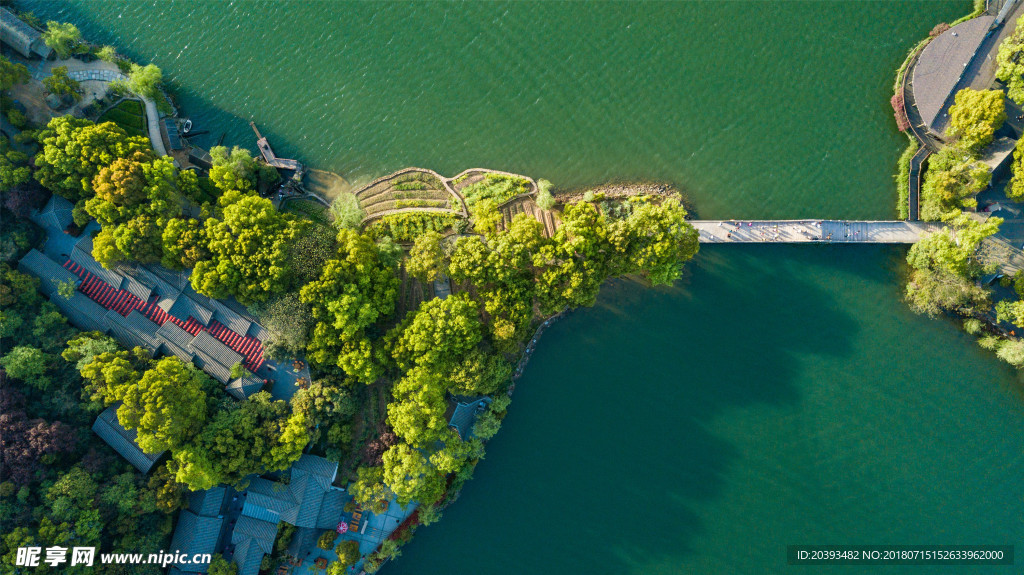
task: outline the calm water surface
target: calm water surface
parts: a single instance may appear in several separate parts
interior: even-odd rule
[[[712,246],[705,249],[673,289],[647,290],[624,281],[608,286],[597,308],[578,312],[549,331],[516,392],[514,408],[472,481],[439,525],[423,530],[385,572],[392,574],[651,573],[786,573],[785,545],[800,543],[1016,543],[1021,540],[1024,406],[1017,377],[946,322],[915,317],[900,302],[903,249],[875,247]],[[43,17],[72,20],[90,37],[161,66],[175,86],[184,112],[216,140],[253,146],[247,120],[254,119],[280,152],[360,182],[410,164],[452,173],[477,165],[522,172],[571,187],[616,179],[664,179],[683,186],[704,217],[794,217],[891,218],[895,212],[891,173],[904,139],[895,131],[888,102],[894,70],[909,47],[935,24],[967,12],[968,2],[688,3],[410,3],[406,4],[28,1]]]

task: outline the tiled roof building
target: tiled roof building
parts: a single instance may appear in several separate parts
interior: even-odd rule
[[[137,444],[137,432],[133,430],[128,430],[121,426],[116,415],[117,406],[111,406],[104,410],[97,418],[92,429],[98,435],[109,445],[142,473],[148,473],[153,466],[164,453],[148,454],[142,451]]]

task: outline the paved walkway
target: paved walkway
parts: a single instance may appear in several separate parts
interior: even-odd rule
[[[921,222],[885,221],[804,220],[697,220],[689,222],[699,231],[699,242],[704,243],[870,243],[881,244],[909,244],[917,242],[925,233],[941,229],[941,224]]]
[[[168,155],[162,139],[159,123],[159,113],[154,100],[142,97],[146,110],[149,137],[155,152],[160,156]],[[82,70],[69,72],[68,76],[77,81],[98,81],[111,82],[117,80],[127,80],[126,76],[120,72],[103,69],[96,69],[92,70]]]

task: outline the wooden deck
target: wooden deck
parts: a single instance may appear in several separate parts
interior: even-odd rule
[[[303,171],[303,166],[298,160],[278,158],[272,149],[266,137],[262,136],[256,127],[254,122],[250,122],[250,125],[256,134],[257,138],[257,145],[263,157],[267,164],[276,168],[291,170],[296,172],[296,179],[301,179],[301,175]]]
[[[887,221],[805,220],[695,220],[689,222],[699,231],[701,243],[862,243],[889,244],[911,244],[916,242],[926,233],[941,229],[941,224],[921,222]]]

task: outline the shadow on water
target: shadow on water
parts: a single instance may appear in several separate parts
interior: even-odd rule
[[[420,531],[404,556],[387,569],[388,573],[430,572],[437,553],[419,552],[436,544],[457,548],[503,549],[513,555],[488,555],[496,564],[488,573],[598,573],[637,570],[638,566],[676,563],[694,552],[692,541],[705,530],[696,507],[719,496],[738,454],[736,445],[710,431],[711,424],[723,413],[752,407],[791,406],[800,402],[800,392],[793,382],[801,373],[800,355],[847,356],[858,325],[825,289],[788,272],[810,259],[819,264],[829,256],[796,253],[764,259],[752,248],[722,257],[719,253],[699,257],[685,278],[673,288],[645,289],[626,279],[606,284],[596,307],[577,311],[548,331],[517,388],[514,406],[461,500],[445,513],[451,524]],[[478,573],[473,561],[452,561],[443,567],[449,573]],[[518,555],[509,537],[531,547],[531,553]],[[607,542],[601,545],[574,546],[578,539]],[[730,281],[728,277],[743,274],[747,282]],[[470,508],[486,505],[487,515]]]

